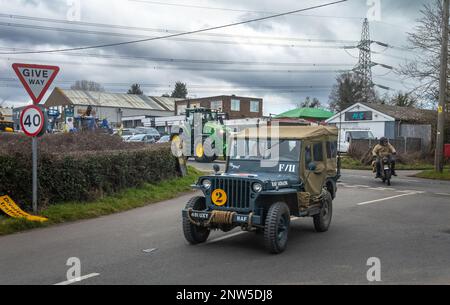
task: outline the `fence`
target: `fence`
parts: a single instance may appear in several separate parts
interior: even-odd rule
[[[398,138],[389,140],[392,145],[396,148],[398,154],[404,154],[423,153],[425,148],[422,139],[418,138]],[[380,142],[377,140],[352,140],[349,151],[349,155],[350,155],[354,158],[359,159],[363,158],[375,145]]]

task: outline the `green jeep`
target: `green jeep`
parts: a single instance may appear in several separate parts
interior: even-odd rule
[[[263,232],[266,248],[272,253],[281,253],[286,249],[291,217],[313,217],[316,232],[326,232],[329,228],[332,217],[332,203],[337,191],[337,181],[340,176],[337,152],[337,129],[323,126],[315,127],[304,126],[300,127],[269,127],[249,129],[234,135],[229,150],[225,173],[220,173],[217,164],[215,168],[215,174],[201,177],[194,188],[203,192],[203,196],[193,197],[182,212],[184,236],[190,244],[204,243],[209,236],[211,230],[221,230],[226,232],[240,226],[245,231]]]

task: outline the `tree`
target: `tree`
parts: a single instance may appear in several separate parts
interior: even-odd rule
[[[143,91],[141,89],[140,85],[136,83],[135,85],[134,83],[128,91],[127,94],[134,95],[143,95]]]
[[[90,91],[100,92],[104,92],[105,90],[102,85],[96,82],[92,81],[84,80],[79,80],[81,81],[76,81],[74,85],[71,86],[72,91],[73,90]]]
[[[175,88],[171,95],[172,98],[181,98],[186,99],[188,92],[186,84],[181,82],[177,82],[175,85]]]
[[[441,0],[434,0],[430,3],[424,4],[421,10],[421,16],[413,33],[408,33],[409,48],[417,54],[413,60],[408,61],[405,65],[401,66],[400,72],[408,78],[415,79],[422,84],[412,90],[422,99],[430,101],[431,106],[435,104],[439,97],[440,62],[440,58],[442,39],[442,23],[443,9]]]
[[[312,102],[310,96],[306,97],[305,101],[299,104],[299,108],[318,108],[322,107],[322,105],[320,101],[316,98],[313,98]]]
[[[329,98],[330,104],[330,109],[337,111],[341,111],[356,103],[361,102],[368,102],[364,97],[363,89],[364,87],[364,82],[362,78],[354,73],[348,72],[338,76],[336,80],[337,82],[333,87],[332,91]],[[372,89],[374,96],[376,96],[376,92]]]
[[[418,101],[416,97],[409,93],[405,93],[399,92],[396,94],[390,99],[389,104],[391,105],[403,107],[414,107],[416,106]]]

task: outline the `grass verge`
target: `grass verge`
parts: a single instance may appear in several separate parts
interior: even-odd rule
[[[357,160],[347,157],[343,157],[342,160],[342,169],[359,170],[372,170],[372,166],[363,165],[359,160]],[[431,170],[435,167],[432,164],[416,162],[416,163],[405,164],[397,163],[396,165],[396,169],[399,170]]]
[[[142,187],[128,189],[119,193],[91,202],[72,202],[61,204],[51,206],[41,211],[41,215],[49,219],[46,223],[31,222],[21,219],[13,219],[0,216],[0,236],[30,229],[46,227],[56,224],[85,219],[89,219],[125,211],[158,202],[175,198],[184,193],[191,191],[190,185],[194,183],[202,173],[194,168],[189,167],[189,175],[185,177],[172,179],[156,184],[147,184]]]
[[[433,170],[429,170],[423,171],[415,175],[415,177],[428,179],[439,180],[446,180],[450,181],[450,169],[446,169],[443,173],[440,173]]]

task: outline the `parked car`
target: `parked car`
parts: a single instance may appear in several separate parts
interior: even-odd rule
[[[167,135],[162,137],[161,138],[157,143],[166,143],[170,142],[170,137],[171,136]]]
[[[137,127],[136,130],[137,132],[148,135],[151,135],[158,141],[161,137],[160,133],[154,128],[150,127]]]
[[[140,142],[145,143],[152,144],[156,143],[156,140],[154,136],[152,135],[141,134],[137,134],[128,139],[127,142],[131,142],[135,143]]]

